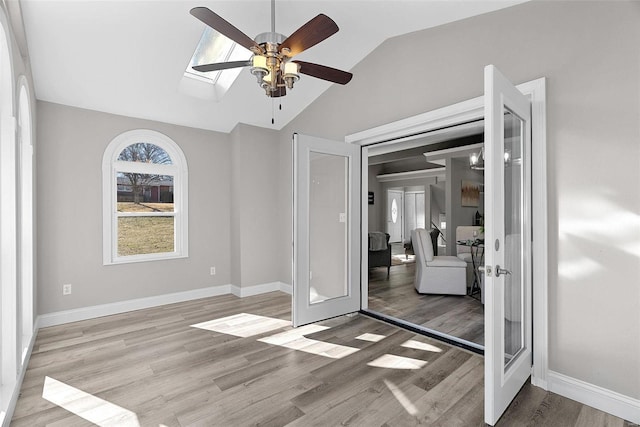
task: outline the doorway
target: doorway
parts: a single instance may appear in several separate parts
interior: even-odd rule
[[[386,230],[390,236],[391,264],[389,271],[378,264],[370,265],[366,277],[363,272],[363,286],[368,288],[368,313],[376,317],[414,328],[423,333],[443,339],[475,352],[482,353],[484,344],[484,309],[476,268],[481,266],[482,249],[477,246],[471,247],[455,244],[462,237],[455,234],[457,229],[465,231],[478,223],[484,215],[484,171],[469,160],[480,155],[483,145],[484,120],[456,125],[434,132],[428,132],[410,141],[398,141],[392,144],[372,145],[368,147],[367,169],[369,192],[373,194],[373,204],[369,200],[367,216],[369,234]],[[434,255],[454,257],[462,267],[463,274],[457,278],[463,288],[450,292],[432,288],[417,290],[415,284],[418,269],[416,263],[421,261],[414,248],[412,232],[417,229],[431,230],[434,234],[432,243]],[[392,234],[393,201],[403,200],[402,229],[402,242]],[[461,200],[462,186],[468,182],[478,191],[471,200]],[[379,194],[386,196],[386,203],[375,204]],[[448,235],[448,230],[455,231],[452,237]],[[483,234],[476,234],[476,238],[481,239]],[[474,255],[475,266],[470,255]]]

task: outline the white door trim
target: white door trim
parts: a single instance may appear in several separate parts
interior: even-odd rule
[[[530,98],[532,106],[532,203],[533,241],[532,245],[533,259],[533,353],[532,383],[546,390],[548,374],[548,251],[547,169],[546,150],[546,82],[545,77],[517,85],[519,90]],[[367,147],[372,144],[385,145],[420,138],[423,133],[481,119],[484,117],[484,96],[475,98],[346,136],[344,141],[362,146],[362,194],[363,212],[367,212]],[[362,219],[363,248],[366,247],[366,237],[368,229],[368,220],[365,214]],[[365,285],[361,292],[361,306],[366,309],[368,293]],[[367,277],[366,263],[363,262],[363,278]]]

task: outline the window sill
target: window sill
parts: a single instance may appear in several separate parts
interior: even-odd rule
[[[162,261],[177,259],[181,259],[188,258],[188,254],[169,254],[171,255],[153,256],[145,255],[137,256],[133,256],[125,258],[118,258],[114,260],[106,261],[103,262],[103,265],[107,266],[112,265],[116,265],[147,262]]]

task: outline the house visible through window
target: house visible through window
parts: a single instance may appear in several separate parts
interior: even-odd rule
[[[187,256],[186,191],[187,172],[184,156],[178,146],[164,135],[149,130],[140,130],[125,133],[115,138],[106,150],[103,165],[103,183],[105,211],[104,238],[104,264],[128,262],[134,262]]]

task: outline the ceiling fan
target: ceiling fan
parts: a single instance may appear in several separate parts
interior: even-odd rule
[[[275,32],[275,0],[271,0],[271,31],[259,34],[254,40],[248,36],[214,12],[205,7],[198,7],[191,9],[190,13],[195,17],[216,31],[249,50],[254,54],[248,61],[237,61],[216,63],[192,66],[195,71],[206,72],[242,67],[251,67],[250,72],[257,77],[258,83],[268,97],[280,97],[286,95],[286,89],[292,89],[294,84],[299,78],[299,73],[343,85],[348,83],[352,77],[351,73],[318,64],[295,60],[290,60],[296,55],[328,38],[339,30],[337,24],[330,18],[323,14],[319,14],[301,27],[288,37]]]

